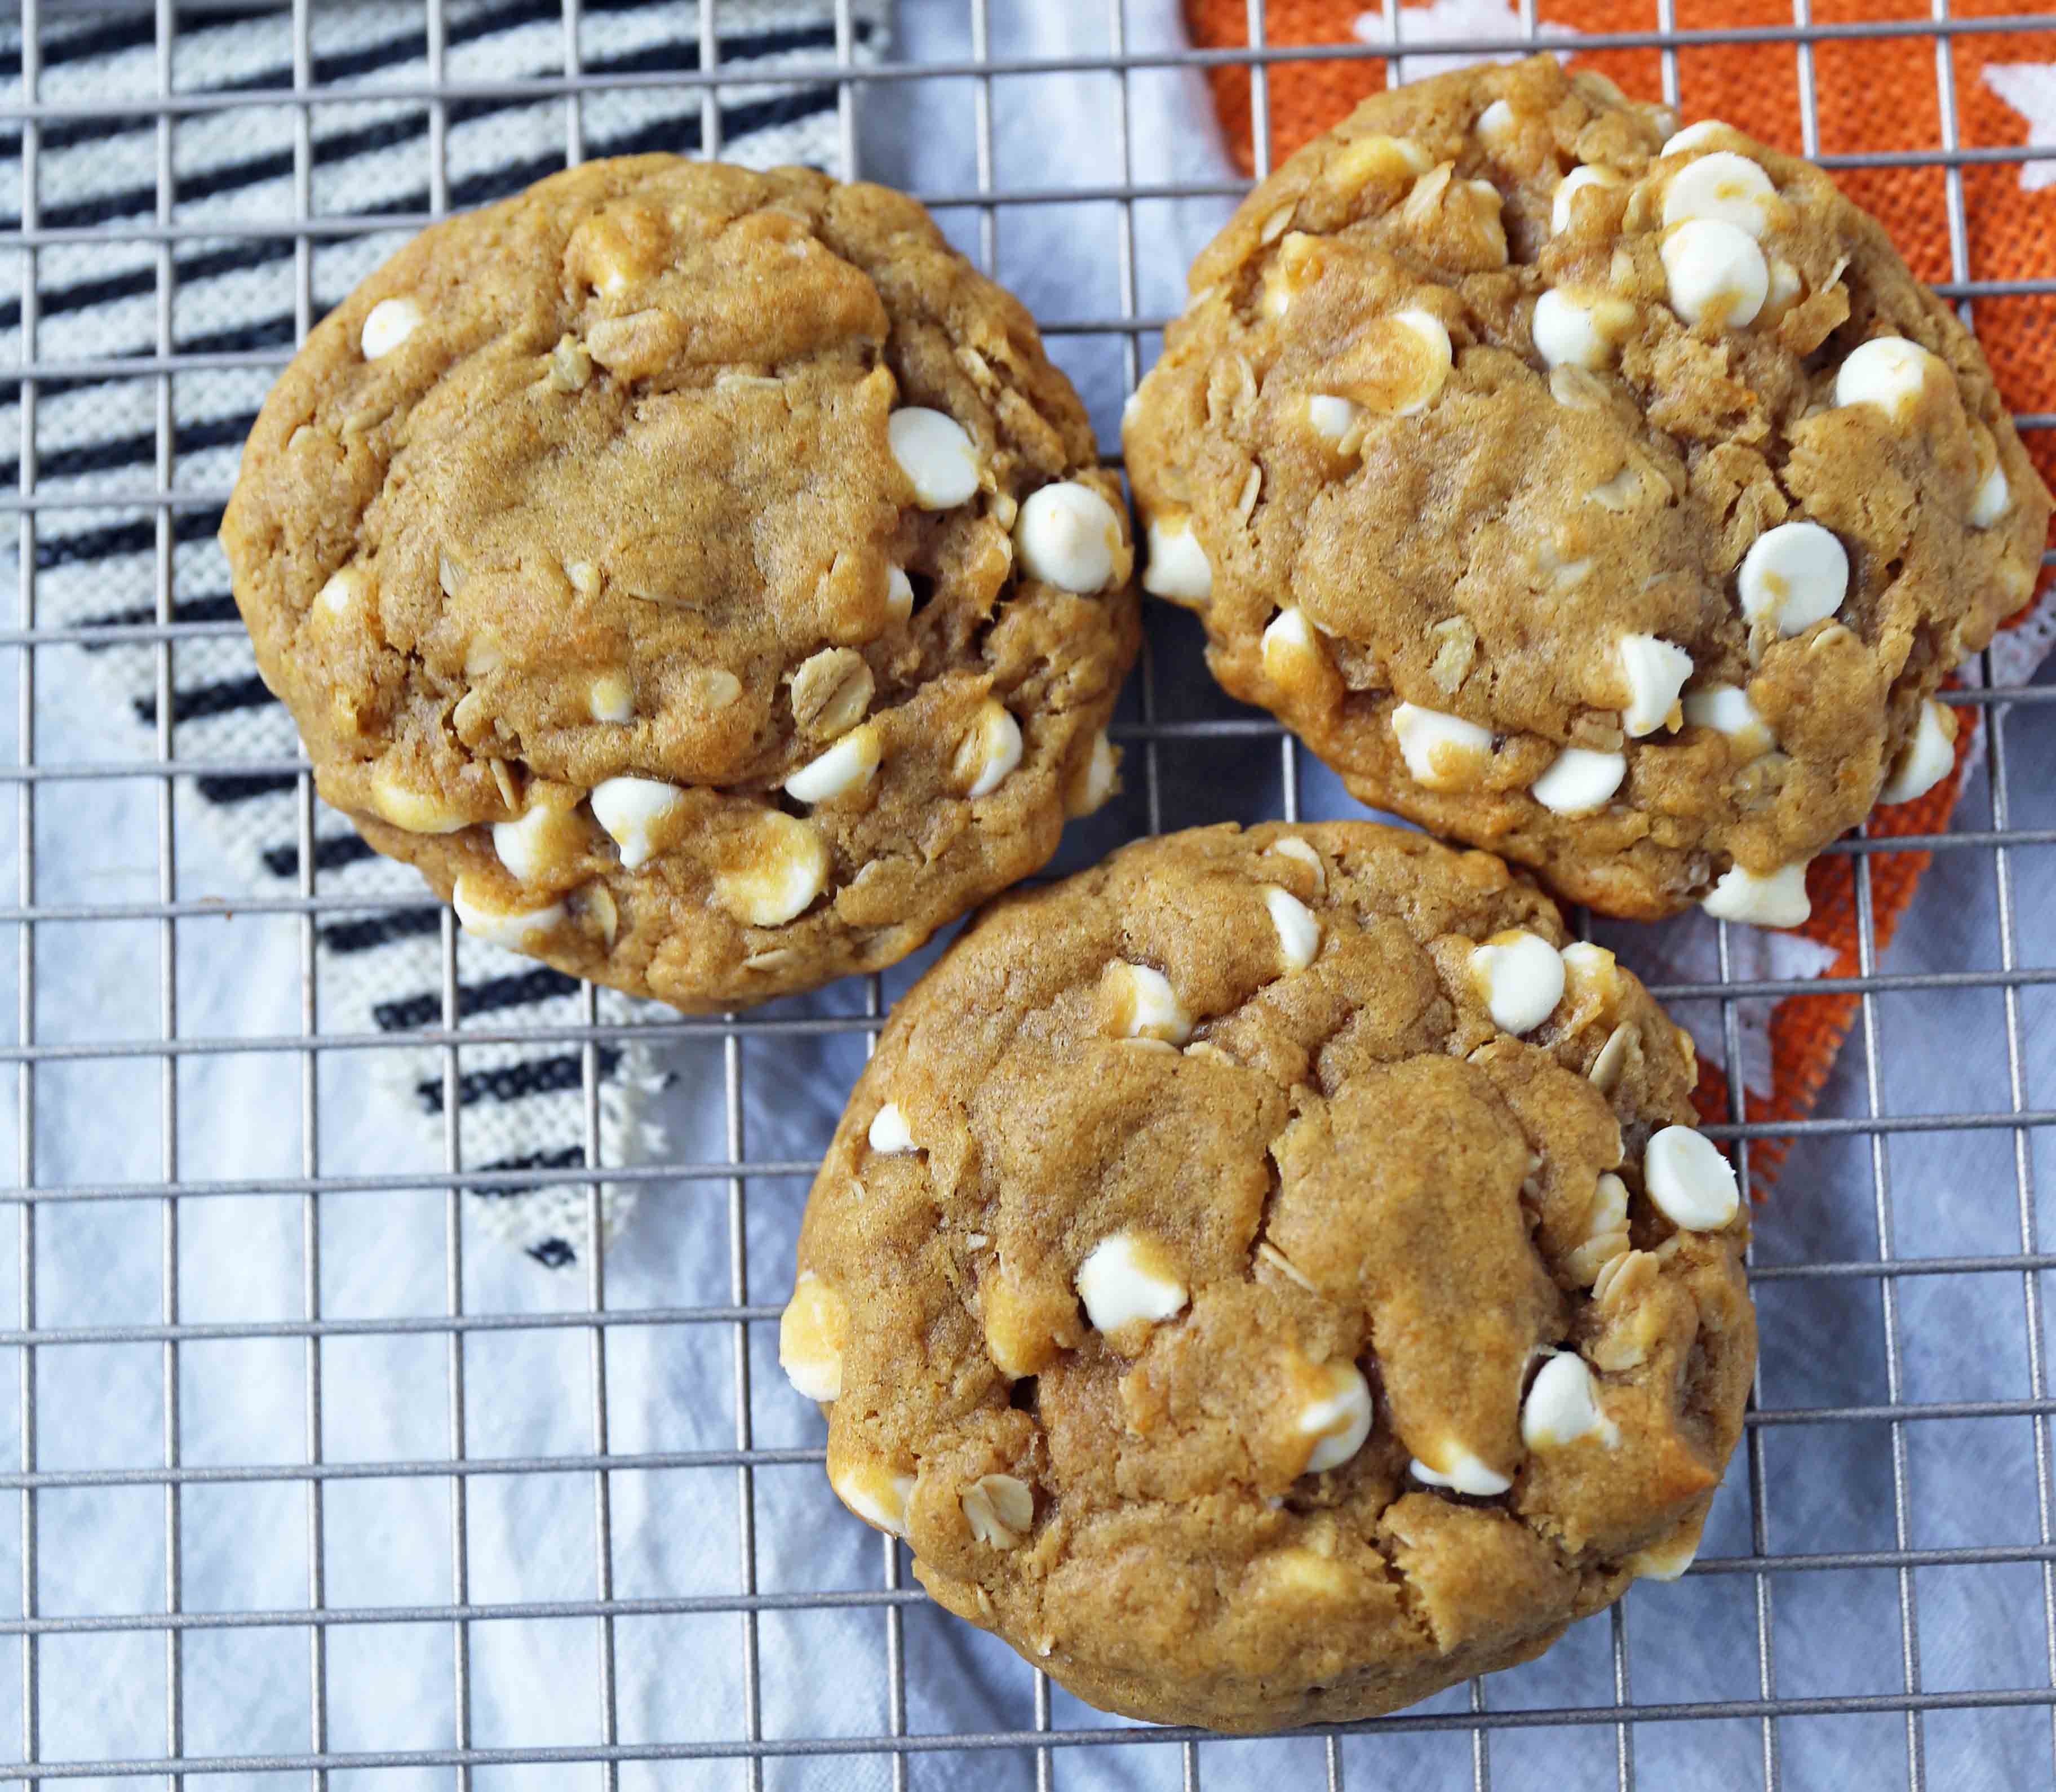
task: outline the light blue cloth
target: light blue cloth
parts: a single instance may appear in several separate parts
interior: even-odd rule
[[[2017,1399],[2029,1393],[2018,1273],[1765,1281],[1763,1403],[1772,1410],[1883,1402],[1889,1395],[1881,1291],[1894,1291],[1904,1400]],[[740,1592],[739,1516],[750,1496],[759,1592],[878,1588],[885,1551],[804,1464],[615,1473],[611,1478],[614,1594],[627,1601]],[[805,1178],[658,1184],[605,1265],[613,1310],[783,1301]],[[863,1034],[749,1034],[730,1056],[714,1037],[666,1047],[673,1151],[685,1162],[726,1158],[732,1073],[749,1158],[807,1162],[820,1152],[864,1053]],[[1869,1422],[1763,1427],[1764,1547],[1782,1556],[1896,1546],[1891,1430]],[[1916,1549],[2034,1544],[2039,1537],[2031,1424],[2010,1416],[1904,1427],[1905,1544]],[[890,1722],[886,1614],[876,1609],[765,1612],[755,1624],[762,1735],[774,1739],[876,1735]],[[611,1328],[605,1364],[614,1452],[721,1451],[737,1445],[735,1326],[716,1321]],[[1897,1575],[1864,1569],[1780,1573],[1768,1581],[1773,1684],[1780,1697],[1896,1694],[1902,1686]],[[620,1618],[614,1632],[622,1743],[719,1741],[745,1734],[743,1618],[722,1612]],[[589,1333],[573,1328],[479,1332],[465,1344],[466,1448],[473,1458],[583,1455],[595,1449]],[[468,1597],[479,1604],[595,1597],[595,1490],[590,1473],[470,1477]],[[598,1624],[559,1618],[471,1626],[472,1741],[482,1748],[598,1741]],[[330,1605],[441,1605],[453,1597],[449,1482],[421,1477],[330,1482],[324,1499]],[[1683,1703],[1758,1695],[1757,1607],[1748,1575],[1702,1572],[1630,1595],[1624,1620],[1635,1697]],[[328,1743],[336,1751],[448,1747],[455,1739],[450,1626],[429,1623],[328,1629]],[[1912,1576],[1924,1687],[2048,1687],[2040,1569],[2019,1565],[1925,1568]],[[444,1336],[331,1339],[322,1349],[325,1455],[333,1462],[441,1460],[451,1448]],[[339,1320],[441,1313],[447,1263],[440,1193],[326,1195],[319,1206],[322,1312]],[[191,1608],[302,1608],[308,1597],[304,1486],[190,1487],[182,1511],[184,1603]],[[42,1608],[52,1613],[145,1612],[165,1599],[161,1489],[49,1492],[38,1501]],[[196,1755],[304,1751],[310,1723],[305,1631],[196,1631],[184,1643],[185,1747]],[[291,1340],[185,1345],[178,1365],[184,1460],[222,1465],[304,1461],[305,1352]],[[2019,1249],[2011,1134],[1897,1135],[1885,1143],[1900,1255],[2007,1254]],[[131,1324],[160,1316],[161,1207],[148,1201],[45,1205],[36,1216],[39,1324]],[[45,1350],[38,1356],[42,1469],[138,1466],[162,1460],[161,1348],[145,1343]],[[177,1214],[183,1320],[298,1318],[304,1257],[297,1196],[185,1200]],[[41,1070],[37,1176],[49,1186],[151,1180],[164,1174],[158,1064],[145,1058]],[[1999,1111],[2009,1102],[2003,1002],[1991,990],[1880,998],[1884,1111]],[[161,1635],[50,1639],[42,1646],[43,1748],[49,1756],[159,1755],[165,1746]],[[182,1178],[300,1174],[299,1060],[274,1054],[190,1057],[179,1069]],[[180,925],[178,1030],[186,1036],[267,1037],[299,1031],[299,924],[287,918]],[[40,901],[148,902],[156,896],[154,793],[121,783],[53,787],[40,799]],[[143,922],[42,930],[38,1013],[45,1041],[147,1034],[156,1024],[157,929]],[[991,95],[998,185],[1112,184],[1113,78],[1096,73],[996,80]],[[1034,1676],[1002,1646],[921,1603],[903,1612],[905,1722],[917,1733],[1031,1728]],[[1003,207],[996,215],[997,272],[1046,319],[1118,315],[1120,207]],[[1878,1254],[1868,1142],[1801,1142],[1758,1226],[1763,1263],[1868,1262]],[[975,185],[971,81],[894,82],[863,98],[864,173],[926,191]],[[1991,854],[1968,849],[1939,858],[1884,968],[1955,969],[1999,962]],[[1930,1785],[2003,1792],[2051,1783],[2049,1713],[2034,1709],[1935,1714],[1923,1725]],[[1134,180],[1228,180],[1199,77],[1138,69],[1129,84]],[[1775,1734],[1787,1786],[1887,1787],[1905,1776],[1906,1724],[1890,1715],[1783,1719]],[[1160,755],[1163,825],[1277,813],[1278,752],[1224,740]],[[1640,1784],[1696,1792],[1758,1784],[1764,1733],[1751,1719],[1638,1725],[1632,1737]],[[368,1054],[334,1052],[321,1060],[321,1170],[338,1176],[440,1168],[434,1158],[396,1164]],[[1500,1790],[1613,1784],[1615,1732],[1589,1725],[1493,1733],[1490,1772]],[[1607,1619],[1485,1689],[1493,1708],[1605,1706],[1613,1696]],[[466,1230],[461,1299],[472,1313],[576,1312],[587,1301],[584,1272],[550,1275]],[[1469,1735],[1370,1731],[1342,1745],[1349,1785],[1431,1789],[1472,1784]],[[1225,215],[1226,201],[1134,207],[1139,310],[1175,310],[1186,262]],[[49,759],[109,757],[109,722],[74,655],[45,653],[39,748]],[[747,1440],[761,1449],[819,1447],[824,1426],[777,1370],[775,1324],[749,1326]],[[994,6],[995,55],[1101,53],[1106,6]],[[1160,715],[1238,714],[1206,680],[1191,618],[1156,607],[1151,617]],[[2008,724],[2014,826],[2056,827],[2056,708],[2033,706]],[[1203,1784],[1323,1784],[1323,1743],[1205,1743]],[[1158,1745],[1059,1752],[1056,1783],[1080,1789],[1179,1785],[1180,1751]],[[1128,372],[1119,336],[1054,339],[1111,445]],[[1130,748],[1126,795],[1067,838],[1062,864],[1080,865],[1148,826],[1144,752]],[[2046,848],[2014,857],[2020,963],[2056,964]],[[1030,1757],[986,1753],[915,1758],[914,1785],[1030,1786]],[[890,1783],[884,1756],[772,1761],[766,1783],[848,1791]],[[961,6],[902,0],[902,56],[967,58]],[[2054,1105],[2047,990],[2022,992],[2019,1041],[2030,1105]],[[1738,1459],[1709,1526],[1703,1567],[1753,1550],[1746,1462]],[[181,824],[180,894],[235,895],[202,831]],[[627,1765],[634,1788],[735,1785],[735,1766]],[[1821,1111],[1860,1115],[1868,1101],[1861,1037],[1844,1056]],[[1175,0],[1130,0],[1131,49],[1178,41]],[[761,1011],[765,1020],[862,1011],[859,984]],[[591,1770],[536,1767],[482,1773],[480,1786],[591,1784]],[[1358,813],[1330,777],[1303,760],[1307,813]],[[0,1608],[18,1609],[19,1526],[0,1526]],[[20,1675],[0,1673],[0,1740],[19,1735]],[[1058,1729],[1111,1723],[1058,1693]],[[0,1439],[16,1430],[16,1379],[0,1376]],[[17,1232],[0,1225],[0,1285],[14,1285]],[[976,254],[979,214],[954,211],[945,226]],[[1987,825],[1983,779],[1965,799],[1963,826]],[[0,739],[13,739],[14,683],[0,680]],[[447,1773],[425,1770],[364,1784],[444,1786]],[[2033,1135],[2040,1190],[2056,1179],[2046,1134]],[[11,805],[0,811],[8,889],[16,853]],[[896,995],[932,953],[885,978]],[[1461,1711],[1461,1690],[1422,1709]]]

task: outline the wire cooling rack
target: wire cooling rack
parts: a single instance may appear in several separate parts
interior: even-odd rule
[[[2048,1783],[2056,1705],[2056,1545],[2053,1545],[2042,1278],[2056,1261],[2037,1241],[2035,1150],[2056,1121],[2024,1040],[2056,965],[2024,961],[2016,897],[2056,838],[2038,767],[2056,752],[2056,686],[1985,686],[1952,700],[1983,710],[1989,774],[1973,785],[1955,833],[1919,840],[1852,841],[1861,930],[1860,1020],[1825,1103],[1793,1127],[1731,1125],[1746,1174],[1750,1141],[1797,1137],[1787,1186],[1810,1183],[1857,1218],[1853,1230],[1766,1226],[1758,1234],[1765,1355],[1726,1524],[1681,1585],[1592,1621],[1557,1652],[1576,1691],[1524,1699],[1517,1675],[1378,1724],[1289,1742],[1236,1744],[1190,1733],[1102,1726],[1024,1665],[1019,1722],[987,1729],[924,1728],[908,1653],[917,1625],[942,1624],[885,1541],[871,1583],[765,1589],[760,1573],[760,1500],[774,1474],[819,1478],[820,1449],[753,1442],[753,1367],[764,1380],[788,1261],[751,1263],[751,1194],[795,1206],[813,1166],[806,1153],[767,1159],[748,1149],[745,1065],[761,1076],[786,1042],[838,1032],[868,1038],[887,1005],[650,1024],[583,1020],[524,1036],[578,1058],[597,1162],[599,1050],[631,1030],[715,1053],[726,1151],[708,1160],[622,1168],[610,1178],[725,1198],[725,1295],[696,1305],[611,1305],[604,1249],[588,1249],[565,1298],[516,1311],[474,1305],[455,1103],[438,1170],[325,1174],[320,1147],[353,1126],[326,1105],[322,1065],[334,1053],[377,1053],[395,1042],[324,1036],[315,993],[317,922],[348,903],[324,894],[313,850],[314,801],[304,767],[180,757],[171,724],[178,645],[236,625],[174,619],[173,523],[223,499],[180,480],[172,392],[203,367],[269,373],[290,351],[202,353],[175,347],[173,249],[188,239],[291,241],[302,334],[314,315],[310,264],[322,244],[428,219],[314,213],[309,203],[319,13],[295,0],[291,85],[231,95],[180,92],[171,78],[180,18],[157,0],[156,93],[46,101],[39,94],[41,35],[57,7],[22,0],[18,612],[0,649],[14,660],[16,735],[6,783],[18,887],[11,908],[18,1711],[10,1778],[291,1777],[312,1784],[793,1784],[817,1758],[868,1758],[893,1784],[1093,1784],[1096,1765],[1156,1763],[1160,1783],[1387,1784],[1393,1739],[1445,1738],[1445,1781],[1410,1756],[1408,1784],[1532,1784],[1545,1735],[1588,1741],[1578,1782],[1670,1783],[1666,1761],[1726,1764],[1720,1784],[1957,1782],[1968,1763],[2026,1762],[2013,1783]],[[859,70],[850,0],[807,77],[832,88],[844,175],[859,173],[860,95],[888,105],[908,82],[967,88],[976,179],[923,195],[991,262],[1000,221],[1047,203],[1103,202],[1117,223],[1111,304],[1045,322],[1058,357],[1108,343],[1132,387],[1163,322],[1138,303],[1135,211],[1233,186],[1143,184],[1133,177],[1133,81],[1179,65],[1246,65],[1260,164],[1269,80],[1263,0],[1250,0],[1247,49],[1136,52],[1121,0],[1106,0],[1105,51],[1057,63],[994,54],[987,0],[969,0],[967,57],[926,65],[888,59]],[[45,511],[90,503],[156,532],[155,615],[113,632],[155,657],[154,752],[135,760],[38,757],[39,717],[69,688],[63,660],[115,636],[38,624],[38,527]],[[1680,32],[1662,0],[1647,29],[1603,43],[1659,54],[1666,97],[1680,98],[1681,61],[1698,45],[1745,43],[1792,61],[1805,141],[1817,152],[1814,55],[1820,45],[1916,36],[1934,46],[1939,140],[1870,164],[1944,172],[1951,278],[1966,308],[1987,295],[2056,292],[2056,280],[1974,280],[1963,204],[1967,168],[2056,156],[2056,144],[1998,152],[1962,144],[1949,48],[1972,31],[2056,29],[2056,17],[1956,19],[1931,11],[1817,26],[1797,0],[1789,24]],[[581,69],[579,0],[563,0],[563,71],[518,83],[448,79],[441,0],[426,0],[425,77],[354,88],[428,112],[431,213],[447,203],[448,114],[470,101],[560,103],[567,160],[582,154],[581,105],[640,83],[698,97],[704,146],[722,145],[723,76],[711,1],[680,10],[699,59],[682,73]],[[299,896],[233,906],[182,886],[175,788],[179,780],[295,773],[300,814]],[[1269,723],[1225,711],[1200,679],[1170,672],[1155,617],[1153,657],[1119,730],[1133,788],[1120,828],[1166,824],[1164,761],[1207,749],[1275,767],[1275,800],[1299,812],[1303,777],[1319,776]],[[174,128],[258,105],[295,117],[296,215],[181,223],[172,189]],[[83,499],[38,480],[38,395],[67,380],[141,381],[159,395],[152,480]],[[726,1357],[733,1391],[732,1443],[693,1449],[610,1448],[609,1356],[654,1335]],[[333,1598],[324,1573],[339,1501],[361,1482],[440,1490],[448,1570],[424,1601]],[[590,1640],[583,1740],[523,1746],[473,1732],[477,1660],[500,1627],[571,1625]],[[587,1583],[548,1597],[479,1589],[489,1578],[474,1503],[484,1483],[577,1477],[590,1485],[593,1554]],[[1108,101],[1105,180],[1085,193],[1010,182],[994,151],[994,85],[1010,77],[1070,74],[1101,81]],[[336,1315],[326,1310],[323,1215],[338,1201],[439,1214],[427,1249],[441,1247],[437,1310]],[[277,1496],[267,1510],[307,1537],[300,1593],[188,1608],[183,1504],[239,1488]],[[148,120],[158,143],[153,221],[46,223],[39,210],[37,153],[45,139],[114,116]],[[568,1340],[584,1352],[590,1412],[541,1455],[486,1455],[468,1424],[497,1345],[524,1336]],[[147,1454],[45,1466],[52,1360],[68,1353],[140,1352],[154,1361],[153,1447]],[[180,1160],[181,1107],[213,1096],[199,1076],[219,1057],[290,1067],[287,1100],[265,1123],[297,1127],[297,1170],[200,1176]],[[859,1733],[820,1736],[767,1726],[761,1691],[767,1651],[798,1650],[802,1672],[844,1671],[809,1656],[805,1621],[853,1612],[868,1628],[881,1721]],[[159,1260],[154,1310],[45,1316],[38,1294],[69,1214],[109,1202],[139,1217]],[[298,1354],[303,1397],[240,1462],[192,1462],[183,1447],[203,1353],[263,1345]],[[426,1635],[447,1692],[446,1740],[409,1747],[342,1739],[352,1633]],[[1947,887],[1991,902],[1968,961],[1880,973],[1869,878],[1879,853],[1918,849]],[[44,282],[141,256],[154,271],[156,353],[113,360],[38,356]],[[405,1459],[355,1460],[334,1440],[344,1350],[370,1343],[417,1344],[430,1443]],[[293,1220],[233,1246],[272,1255],[300,1292],[287,1316],[195,1316],[187,1213],[284,1207]],[[1897,1153],[1937,1135],[1977,1165],[1999,1232],[1978,1248],[1905,1254],[1894,1206]],[[296,1029],[227,1037],[180,1024],[199,985],[235,973],[239,929],[296,930],[303,986]],[[696,1489],[681,1508],[724,1591],[617,1585],[615,1499],[624,1479],[674,1474]],[[618,1688],[656,1645],[644,1620],[703,1620],[684,1671],[733,1672],[737,1693],[710,1733],[628,1735]],[[58,1502],[105,1497],[109,1552],[151,1555],[149,1597],[46,1610],[40,1552]],[[144,792],[147,899],[49,901],[49,868],[87,850],[89,797],[110,782]],[[1951,1435],[2027,1502],[2011,1535],[1928,1524],[1918,1492],[1926,1440]],[[1968,1680],[1923,1669],[1923,1640],[1991,1574],[2026,1636],[2022,1665]],[[296,1741],[238,1731],[221,1669],[194,1666],[216,1642],[256,1632],[303,1684]],[[118,937],[151,966],[115,1037],[75,1040],[54,1027],[38,991],[74,977]],[[1992,1382],[1929,1373],[1946,1306],[1901,1318],[1938,1289],[2004,1314],[2018,1353]],[[1781,1314],[1838,1301],[1883,1385],[1806,1396],[1820,1366],[1795,1360]],[[1754,1643],[1710,1687],[1650,1674],[1665,1636],[1742,1598]],[[137,1128],[155,1141],[149,1181],[54,1176],[53,1134]],[[1990,1054],[1991,1099],[1951,1111],[1894,1099],[1923,1054]],[[1731,975],[1658,989],[1674,1005],[1717,1005],[1738,1089],[1742,1016],[1799,985]],[[465,1024],[453,932],[442,920],[444,1013],[426,1040],[453,1084],[482,1028]],[[1872,1631],[1881,1667],[1868,1680],[1824,1686],[1813,1672],[1822,1636]],[[1882,1476],[1884,1533],[1820,1515],[1820,1483]],[[69,1721],[124,1696],[147,1714],[148,1739],[96,1748]],[[1979,997],[1981,1034],[1941,1038],[1929,1030],[1943,1000]],[[496,1173],[501,1189],[561,1179],[547,1167]],[[1437,49],[1483,54],[1520,47],[1483,35]],[[227,1711],[200,1743],[188,1726],[202,1703]]]

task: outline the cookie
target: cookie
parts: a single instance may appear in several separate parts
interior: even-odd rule
[[[1470,1675],[1525,1660],[1642,1575],[1682,1573],[1742,1424],[1755,1338],[1741,1261],[1747,1223],[1726,1159],[1693,1127],[1691,1044],[1606,949],[1571,941],[1553,905],[1498,859],[1369,823],[1196,830],[1131,845],[1086,874],[995,904],[896,1009],[824,1160],[807,1209],[780,1359],[799,1392],[828,1407],[828,1478],[852,1512],[908,1541],[928,1592],[1094,1704],[1135,1716],[1243,1732],[1388,1711]]]
[[[1144,588],[1201,614],[1212,669],[1231,693],[1275,712],[1367,803],[1524,862],[1562,895],[1619,915],[1651,919],[1699,902],[1719,917],[1786,926],[1806,918],[1805,864],[1872,807],[1923,794],[1951,769],[1956,722],[1935,690],[2033,591],[2050,508],[1975,341],[1821,171],[1711,121],[1673,133],[1670,115],[1544,57],[1452,73],[1376,96],[1259,186],[1192,268],[1190,302],[1130,408],[1125,448],[1149,543]]]
[[[381,851],[414,864],[474,934],[596,981],[700,1012],[733,1007],[885,965],[1050,858],[1066,818],[1103,801],[1116,776],[1105,728],[1140,637],[1124,503],[1071,385],[1046,358],[1028,313],[957,254],[912,199],[797,168],[765,173],[651,155],[588,164],[428,231],[370,278],[316,330],[267,399],[221,531],[263,677],[295,713],[321,791]]]

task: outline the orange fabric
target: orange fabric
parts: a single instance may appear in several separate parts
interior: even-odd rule
[[[1943,144],[1943,93],[1935,35],[1925,30],[1906,36],[1821,41],[1812,46],[1819,154],[1933,152]],[[1715,116],[1792,152],[1803,152],[1801,49],[1785,43],[1683,47],[1676,53],[1681,122]],[[2045,278],[2056,265],[2056,187],[2031,194],[2021,188],[2019,163],[1965,166],[1961,173],[1969,277],[1985,281]],[[1746,1119],[1772,1125],[1809,1114],[1860,1008],[1855,996],[1823,994],[1779,1001],[1770,1020],[1773,1091],[1747,1097]],[[1947,171],[1939,167],[1838,169],[1842,189],[1884,223],[1916,274],[1934,283],[1953,278]],[[1386,84],[1384,59],[1311,57],[1270,63],[1267,82],[1272,166]],[[1979,298],[1974,322],[2005,397],[2015,412],[2056,412],[2056,295]],[[1959,144],[1969,148],[2019,145],[2027,141],[2027,122],[1985,86],[1979,73],[1987,64],[2056,63],[2056,31],[1952,35],[1946,51]],[[1836,952],[1830,977],[1858,975],[1856,857],[1823,856],[1809,873],[1813,914],[1801,932]],[[1366,0],[1268,0],[1264,41],[1271,49],[1358,44],[1351,29]],[[1980,714],[1962,709],[1956,772],[1923,799],[1876,813],[1872,838],[1938,834],[1947,828]],[[1540,0],[1540,21],[1585,34],[1651,33],[1659,26],[1655,0]],[[1916,890],[1928,853],[1868,853],[1876,947],[1882,953]],[[1675,0],[1675,30],[1793,26],[1793,0]],[[1578,52],[1573,39],[1556,44],[1639,99],[1662,98],[1663,55],[1656,48]],[[1210,70],[1216,102],[1233,151],[1245,172],[1252,171],[1251,77],[1246,67]],[[1185,0],[1194,43],[1208,49],[1247,45],[1247,0]],[[1930,0],[1815,0],[1810,15],[1817,24],[1930,21]],[[1709,1122],[1732,1119],[1730,1093],[1718,1064],[1702,1063],[1698,1103]],[[1752,1145],[1750,1166],[1760,1182],[1773,1174],[1790,1139],[1772,1135]],[[2016,10],[2011,0],[1955,0],[1955,19],[2003,17]],[[2044,478],[2056,478],[2056,430],[2025,437]],[[1518,35],[1518,10],[1508,1],[1504,36]],[[1399,43],[1409,41],[1403,7]]]

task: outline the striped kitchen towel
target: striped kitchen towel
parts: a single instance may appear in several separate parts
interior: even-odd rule
[[[171,752],[219,769],[177,784],[180,823],[208,829],[256,896],[302,894],[297,776],[271,768],[299,752],[292,722],[259,681],[215,538],[243,440],[278,369],[312,322],[402,243],[421,215],[495,200],[583,156],[706,148],[702,87],[650,83],[562,97],[510,97],[494,87],[565,73],[567,14],[558,0],[449,0],[440,8],[378,1],[309,10],[306,191],[297,184],[298,108],[255,105],[179,111],[168,132],[169,181],[160,185],[160,49],[149,9],[53,19],[40,32],[42,101],[79,112],[40,128],[33,215],[5,219],[55,234],[34,251],[33,347],[20,297],[0,297],[0,361],[71,366],[34,387],[34,491],[44,498],[133,498],[168,487],[168,591],[160,594],[157,507],[40,509],[34,531],[35,626],[101,633],[85,649],[119,740],[102,756],[148,758],[158,732],[158,648],[133,633],[160,621],[216,626],[169,647]],[[376,857],[338,814],[316,807],[310,886],[365,906],[324,912],[315,937],[322,1030],[400,1038],[444,1024],[444,914],[412,872]],[[805,163],[839,173],[836,86],[820,76],[837,53],[833,0],[718,0],[719,154],[753,166]],[[587,1123],[580,1047],[505,1040],[464,1048],[455,1083],[459,1168],[476,1171],[586,1167]],[[182,9],[168,54],[168,86],[180,97],[291,89],[296,69],[291,12]],[[455,997],[458,1016],[501,1033],[631,1020],[658,1010],[600,991],[592,1014],[575,980],[459,937]],[[594,76],[698,72],[698,9],[648,0],[582,0],[575,18],[579,65]],[[575,1261],[586,1236],[586,1192],[571,1183],[472,1194],[480,1220],[547,1266]],[[650,1053],[610,1038],[597,1047],[600,1162],[618,1166],[662,1151],[642,1099],[658,1080]],[[444,1055],[430,1047],[379,1054],[394,1072],[391,1095],[433,1159],[445,1135]],[[168,428],[159,416],[162,381],[104,365],[166,351],[209,361],[171,381]],[[885,47],[891,0],[853,0],[852,57],[872,63]],[[23,132],[0,131],[0,206],[23,192]],[[0,94],[23,98],[21,30],[0,27]],[[0,389],[0,444],[22,441],[21,387]],[[460,91],[440,102],[356,97],[440,83]],[[603,1201],[609,1234],[627,1218],[633,1189],[610,1185]],[[0,486],[15,488],[22,468],[7,455]]]

